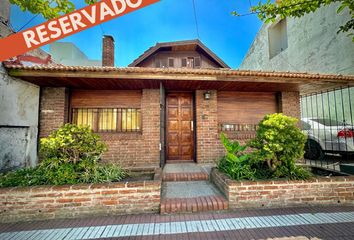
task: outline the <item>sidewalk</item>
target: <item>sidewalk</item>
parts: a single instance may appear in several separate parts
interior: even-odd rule
[[[52,220],[48,221],[0,224],[0,239],[177,239],[239,239],[243,240],[250,239],[337,239],[354,239],[354,207],[348,206],[339,206],[337,207],[317,207],[247,210],[242,210],[212,213],[165,215],[151,214],[143,215],[132,215],[88,218],[82,219]]]

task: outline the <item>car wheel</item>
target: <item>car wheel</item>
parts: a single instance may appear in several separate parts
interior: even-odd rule
[[[307,159],[314,160],[318,160],[323,159],[324,155],[324,154],[321,147],[316,141],[309,139],[308,139],[305,145],[305,149],[304,147],[305,152],[304,157]]]

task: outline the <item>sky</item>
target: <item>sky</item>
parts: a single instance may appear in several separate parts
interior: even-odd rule
[[[60,40],[60,42],[72,42],[77,46],[91,59],[100,60],[102,56],[102,35],[112,35],[115,40],[115,65],[119,67],[125,67],[150,47],[159,42],[173,41],[194,39],[198,38],[193,8],[193,0],[162,0],[159,2],[118,18]],[[199,32],[199,39],[209,48],[228,64],[232,68],[238,68],[252,43],[256,35],[262,24],[256,15],[252,15],[241,17],[232,16],[231,12],[235,10],[239,13],[248,13],[250,5],[249,0],[195,0],[196,14]],[[42,16],[38,15],[31,22],[25,26],[35,15],[28,12],[23,12],[16,6],[11,6],[11,23],[16,31],[20,29],[24,30],[42,23],[46,21]],[[77,9],[84,7],[84,0],[73,0]],[[48,52],[49,48],[47,45],[42,48]],[[255,4],[259,1],[251,0],[252,3]]]

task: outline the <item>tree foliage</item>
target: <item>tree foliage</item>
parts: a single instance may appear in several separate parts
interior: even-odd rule
[[[351,19],[347,21],[344,25],[340,26],[337,33],[342,32],[346,32],[350,35],[354,35],[354,0],[284,0],[273,2],[267,0],[267,2],[263,3],[259,1],[258,5],[251,7],[251,12],[256,13],[261,20],[267,22],[273,21],[279,17],[282,19],[286,17],[301,17],[309,13],[314,12],[321,7],[329,5],[336,2],[341,3],[337,10],[337,14],[347,9],[350,13]],[[238,12],[233,12],[234,15],[239,16]],[[354,36],[353,39],[354,42]]]
[[[10,3],[19,6],[22,11],[28,11],[34,14],[38,14],[43,16],[44,18],[49,19],[55,18],[60,16],[61,15],[69,13],[75,10],[76,10],[75,4],[70,0],[16,0],[10,0]],[[92,4],[97,2],[99,0],[85,0],[83,1],[87,4]]]

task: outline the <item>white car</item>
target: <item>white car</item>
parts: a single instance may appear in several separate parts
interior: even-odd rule
[[[343,156],[354,154],[354,126],[336,120],[324,118],[301,118],[301,129],[307,134],[308,138],[307,142],[305,146],[305,158],[315,160],[324,158],[324,153],[334,153],[339,154]]]

